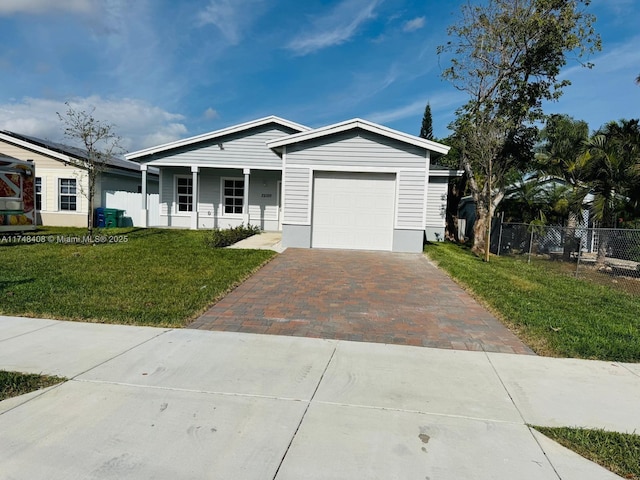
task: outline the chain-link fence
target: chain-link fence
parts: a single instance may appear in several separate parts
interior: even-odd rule
[[[528,262],[547,262],[548,267],[574,276],[614,287],[640,296],[640,230],[620,229],[588,228],[580,226],[572,227],[550,226],[496,222],[496,227],[492,229],[491,252],[498,255],[518,255],[525,256]]]

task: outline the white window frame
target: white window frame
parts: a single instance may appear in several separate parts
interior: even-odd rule
[[[180,216],[190,216],[194,210],[195,206],[193,192],[193,177],[190,175],[174,175],[174,214]],[[180,206],[179,198],[180,196],[178,189],[178,184],[180,179],[185,179],[190,182],[191,186],[191,193],[187,194],[191,199],[191,209],[187,210],[180,210],[179,206]]]
[[[67,212],[72,213],[79,212],[79,198],[78,191],[79,187],[78,183],[78,179],[74,178],[58,178],[58,211],[63,212]],[[75,197],[75,209],[62,209],[62,195],[70,197]],[[75,186],[75,193],[71,194],[69,193],[63,193],[62,189],[62,185],[63,181],[73,181]]]
[[[37,209],[37,211],[46,211],[46,201],[45,186],[46,184],[45,177],[36,176],[34,182],[34,207],[38,206],[37,205],[37,187],[36,180],[40,178],[40,209]]]
[[[222,216],[226,217],[237,218],[241,218],[244,214],[244,185],[245,177],[221,177],[220,203]],[[228,196],[225,193],[225,181],[239,181],[243,182],[242,195],[241,197],[234,195],[228,197],[236,199],[240,198],[242,202],[241,205],[241,213],[227,213],[226,210],[225,200]],[[234,185],[234,191],[236,188]]]

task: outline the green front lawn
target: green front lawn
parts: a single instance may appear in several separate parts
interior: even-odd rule
[[[554,270],[542,264],[528,264],[523,260],[506,257],[491,257],[490,262],[486,263],[461,246],[449,243],[429,244],[425,250],[428,256],[460,283],[469,289],[515,332],[524,341],[539,354],[615,361],[640,362],[640,298],[604,285],[600,285],[584,280],[578,280],[570,275]]]
[[[61,382],[66,380],[60,377],[31,374],[26,374],[15,372],[11,372],[0,370],[0,401],[54,385]]]
[[[640,480],[640,435],[578,428],[555,428],[534,426],[534,428],[550,438],[590,460],[597,463],[625,479]]]
[[[275,255],[272,251],[256,250],[215,249],[207,246],[204,239],[212,232],[162,229],[116,229],[102,230],[99,234],[119,243],[82,244],[62,243],[66,238],[85,235],[84,229],[71,229],[50,228],[34,233],[46,237],[47,242],[34,244],[0,242],[0,314],[115,323],[160,326],[183,326],[195,318]]]

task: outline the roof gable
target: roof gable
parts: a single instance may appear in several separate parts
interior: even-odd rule
[[[207,133],[172,142],[126,154],[125,158],[129,160],[138,159],[155,154],[193,145],[199,143],[211,142],[218,138],[220,138],[265,125],[272,124],[276,124],[298,132],[310,131],[309,127],[275,116],[270,116]]]
[[[266,144],[270,148],[275,149],[289,145],[323,137],[355,129],[360,129],[389,138],[412,145],[423,148],[429,151],[441,154],[447,154],[451,148],[442,144],[411,135],[377,124],[358,118],[357,118],[320,128],[306,131],[275,140]]]

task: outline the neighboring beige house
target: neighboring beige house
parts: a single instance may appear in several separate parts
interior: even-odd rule
[[[88,201],[86,194],[88,190],[88,177],[86,171],[76,166],[76,159],[84,159],[84,152],[76,148],[8,131],[0,131],[0,153],[22,160],[30,160],[35,164],[36,180],[36,208],[38,212],[38,224],[49,226],[66,226],[83,227],[87,225]],[[94,207],[112,207],[125,209],[124,217],[133,217],[139,215],[141,200],[135,199],[135,195],[141,195],[142,188],[140,164],[123,159],[113,158],[97,180]],[[127,192],[132,196],[130,204],[135,205],[131,212],[119,205],[108,205],[113,193]],[[147,174],[147,193],[158,193],[158,177],[155,171]]]

